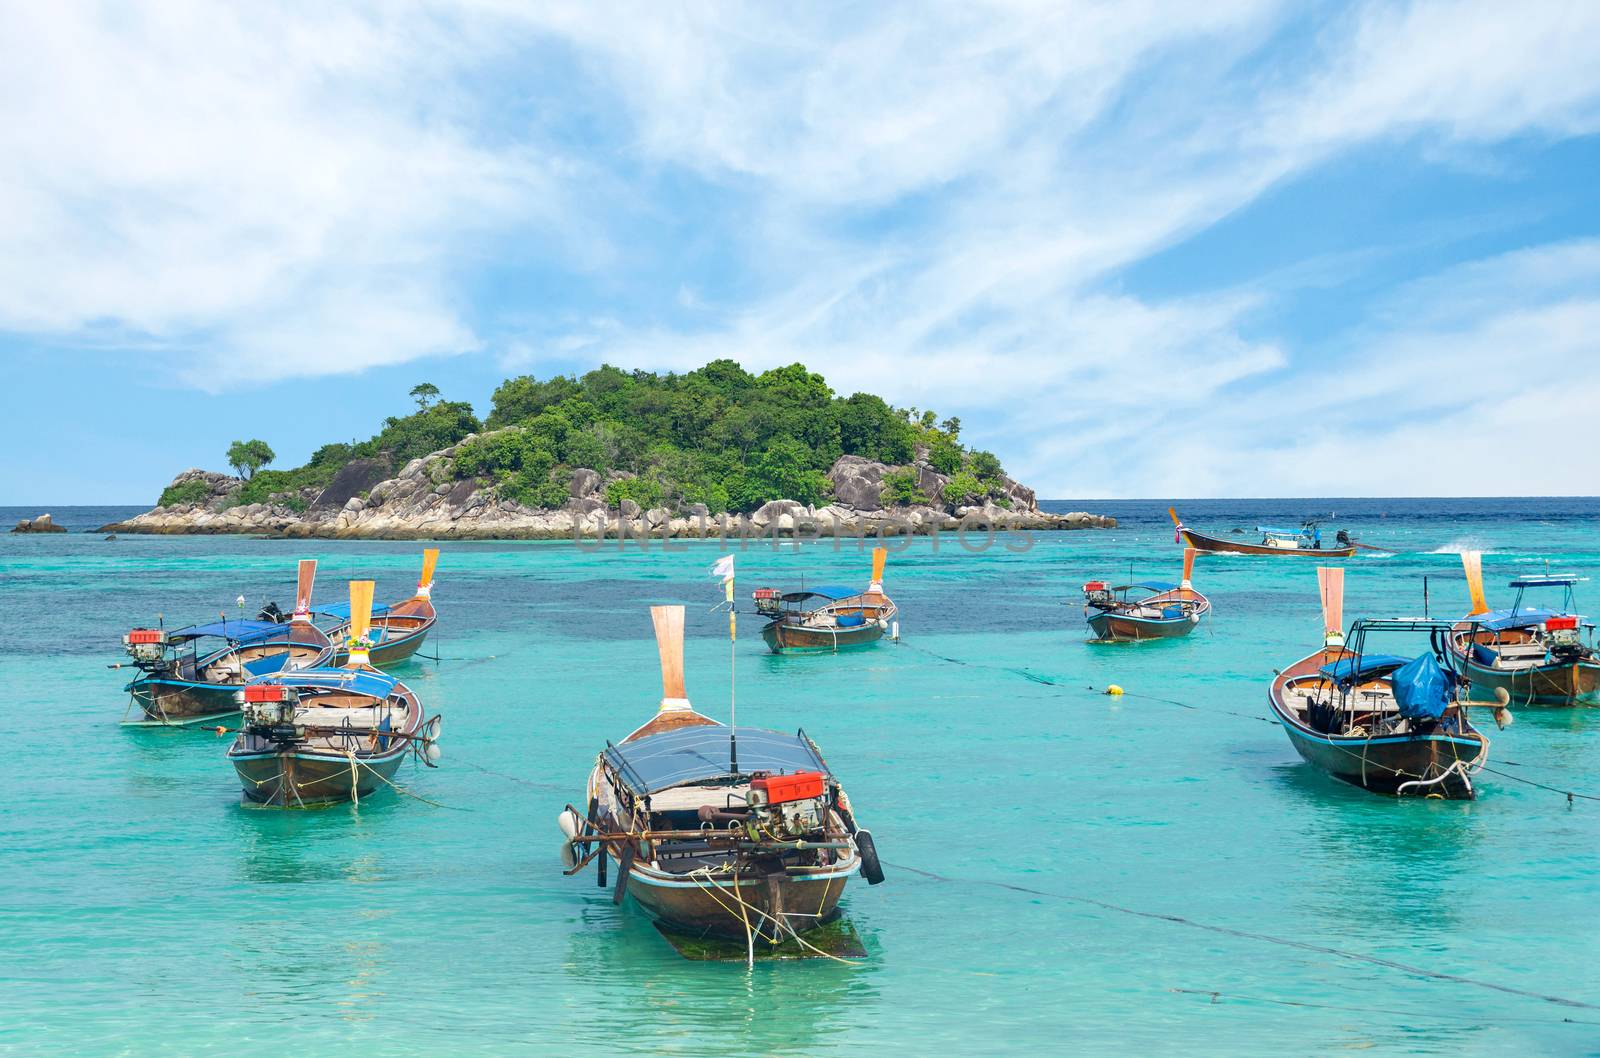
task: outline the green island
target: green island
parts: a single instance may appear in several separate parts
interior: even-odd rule
[[[1052,524],[1038,510],[1034,493],[1008,476],[996,454],[963,444],[960,419],[913,408],[896,408],[873,394],[837,395],[822,376],[797,363],[753,374],[732,360],[717,360],[683,374],[601,367],[580,376],[514,377],[498,386],[484,421],[467,402],[448,400],[429,382],[412,388],[416,410],[390,418],[368,439],[324,444],[301,467],[271,469],[276,453],[261,439],[237,440],[226,453],[237,477],[196,469],[184,471],[164,490],[154,511],[108,529],[157,532],[275,531],[302,535],[564,535],[600,512],[647,519],[649,529],[674,531],[673,520],[724,516],[829,514],[835,521],[913,513],[928,517],[1028,517],[1039,527],[1074,527],[1106,521],[1083,515],[1074,526]]]

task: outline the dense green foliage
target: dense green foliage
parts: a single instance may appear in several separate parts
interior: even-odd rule
[[[935,470],[954,478],[941,497],[924,496],[914,472],[890,473],[883,495],[885,504],[972,501],[1000,493],[1000,462],[989,452],[968,452],[959,441],[959,419],[938,420],[934,412],[892,408],[879,397],[863,393],[837,397],[824,379],[798,363],[752,375],[732,360],[718,360],[685,374],[626,371],[605,365],[580,377],[511,378],[496,389],[488,421],[480,423],[467,403],[440,400],[437,388],[425,382],[411,390],[419,411],[385,420],[383,431],[367,441],[325,445],[305,466],[286,471],[259,471],[239,493],[234,502],[288,501],[325,486],[345,463],[359,458],[387,458],[397,474],[407,462],[480,434],[456,453],[453,476],[493,484],[501,496],[531,507],[558,507],[567,500],[572,469],[586,467],[616,478],[605,483],[603,495],[609,506],[631,499],[645,509],[660,506],[681,510],[701,503],[712,512],[747,511],[780,497],[815,505],[828,502],[826,472],[841,455],[849,454],[892,465],[912,463],[920,447]]]
[[[166,507],[182,504],[197,504],[204,503],[210,495],[210,490],[204,481],[192,480],[179,485],[173,485],[165,488],[158,501],[158,506]]]
[[[260,468],[272,462],[277,456],[266,442],[258,439],[245,441],[241,440],[232,443],[226,454],[227,461],[239,474],[247,479],[252,478]]]

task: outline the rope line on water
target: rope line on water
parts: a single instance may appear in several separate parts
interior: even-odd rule
[[[1272,935],[1202,922],[1173,914],[1141,910],[1082,895],[1052,892],[1000,881],[984,879],[960,879],[904,865],[884,862],[886,866],[945,883],[983,885],[1041,897],[1079,903],[1130,916],[1171,923],[1218,934],[1263,942],[1382,967],[1425,978],[1470,986],[1573,1008],[1600,1011],[1600,1005],[1412,965],[1385,958]]]
[[[1225,1000],[1293,1007],[1365,1014],[1378,1013],[1459,1023],[1461,1019],[1459,1013],[1447,1010],[1422,1011],[1349,1004],[1335,1004],[1244,995],[1212,990],[1181,988],[1169,988],[1170,993],[1209,997],[1213,1004]],[[1542,1018],[1495,1015],[1494,1022],[1509,1022],[1551,1024],[1550,1019]],[[1600,1021],[1588,1021],[1563,1016],[1558,1023],[1578,1025],[1600,1025]]]

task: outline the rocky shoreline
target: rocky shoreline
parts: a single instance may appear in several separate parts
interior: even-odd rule
[[[609,508],[604,501],[605,485],[626,475],[603,476],[585,467],[572,471],[568,502],[558,509],[532,509],[500,496],[491,482],[456,477],[453,457],[460,444],[409,462],[396,476],[385,462],[360,460],[347,464],[325,489],[277,504],[229,502],[244,487],[243,479],[197,469],[183,471],[171,486],[205,485],[206,500],[156,508],[133,518],[101,527],[101,532],[163,534],[245,534],[302,538],[490,540],[501,539],[820,538],[1114,528],[1117,520],[1084,512],[1056,515],[1039,511],[1033,491],[1007,478],[1005,494],[970,505],[884,507],[881,501],[885,474],[909,468],[927,495],[940,496],[948,480],[920,460],[900,469],[849,455],[841,457],[827,474],[832,502],[815,508],[790,500],[775,500],[746,515],[714,515],[701,506],[676,511],[661,507],[645,510],[628,500]]]

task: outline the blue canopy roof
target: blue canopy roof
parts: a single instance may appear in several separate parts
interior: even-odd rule
[[[1365,654],[1358,657],[1347,656],[1332,664],[1321,667],[1320,672],[1341,684],[1349,683],[1379,675],[1407,664],[1411,659],[1394,655],[1372,654]]]
[[[1169,582],[1160,582],[1153,581],[1149,582],[1142,582],[1130,585],[1129,587],[1141,588],[1160,593],[1174,590],[1179,586]]]
[[[830,772],[803,736],[744,726],[734,729],[718,724],[684,727],[606,748],[604,757],[635,793],[645,795],[688,783],[747,775],[759,771],[783,774],[804,771]],[[730,736],[736,729],[739,772],[733,772],[730,762]]]
[[[1306,530],[1295,528],[1284,528],[1265,526],[1257,526],[1256,531],[1272,535],[1295,536],[1302,535]]]
[[[349,602],[335,603],[317,607],[317,612],[331,617],[348,620],[350,616],[350,607]],[[376,605],[372,606],[372,615],[379,616],[386,614],[390,608],[386,605]]]
[[[834,601],[840,600],[862,594],[862,589],[839,585],[826,585],[789,593],[784,596],[785,600],[794,601],[814,596]]]
[[[255,684],[269,684],[293,687],[339,689],[380,699],[390,697],[399,681],[395,678],[383,673],[367,670],[335,668],[313,668],[271,674],[248,681]]]
[[[177,642],[206,637],[217,637],[240,643],[253,643],[287,635],[292,626],[282,623],[252,620],[225,621],[197,625],[175,631],[167,637]]]
[[[1579,578],[1574,575],[1551,575],[1547,576],[1524,577],[1515,579],[1509,582],[1509,586],[1513,588],[1546,587],[1569,587],[1578,582]]]
[[[1542,608],[1520,608],[1495,610],[1476,615],[1469,615],[1465,620],[1477,622],[1484,629],[1493,631],[1529,627],[1542,623],[1548,618],[1557,615],[1555,611]]]

